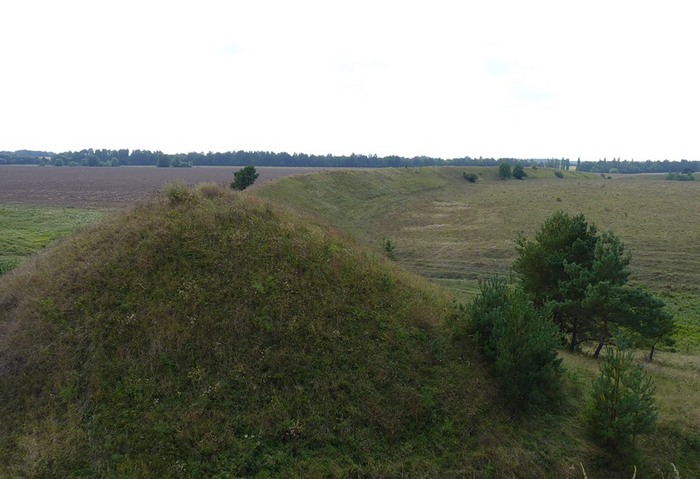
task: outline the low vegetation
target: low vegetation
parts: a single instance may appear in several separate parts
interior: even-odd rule
[[[669,173],[665,176],[667,180],[678,181],[694,181],[695,179],[692,173],[690,172],[686,172],[688,173]]]
[[[40,207],[0,205],[0,275],[9,271],[18,265],[29,256],[38,252],[55,241],[68,235],[81,228],[93,223],[105,214],[98,210],[67,208],[44,208]]]

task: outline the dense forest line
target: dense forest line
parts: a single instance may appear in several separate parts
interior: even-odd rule
[[[690,161],[683,159],[679,161],[659,160],[654,161],[648,160],[641,162],[636,162],[632,160],[620,160],[620,158],[614,158],[609,161],[605,159],[594,162],[587,161],[580,163],[576,170],[587,172],[603,173],[692,173],[700,170],[700,161]]]
[[[512,158],[473,158],[466,156],[461,158],[445,159],[423,156],[409,158],[395,155],[380,157],[376,155],[353,154],[349,155],[312,155],[301,153],[272,152],[262,151],[196,152],[172,154],[166,154],[161,151],[118,149],[89,149],[56,153],[43,151],[21,150],[12,152],[0,151],[0,164],[17,164],[63,166],[147,166],[174,167],[209,166],[278,166],[333,167],[362,167],[375,168],[412,166],[496,166],[501,163],[529,165],[537,165],[568,170],[573,165],[569,159],[539,158],[524,159]],[[597,161],[575,161],[576,169],[580,171],[599,173],[689,173],[700,171],[700,161],[690,161],[686,160],[674,161],[664,160],[636,162],[632,160],[621,160],[617,158],[609,161],[605,159]]]

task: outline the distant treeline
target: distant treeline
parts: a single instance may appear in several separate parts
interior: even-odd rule
[[[594,162],[585,161],[580,163],[577,170],[586,172],[601,173],[677,173],[686,174],[700,171],[700,161],[689,161],[684,159],[679,161],[671,161],[667,160],[659,161],[655,161],[649,160],[641,162],[637,162],[630,160],[613,159],[609,161],[605,159]]]
[[[0,165],[5,164],[26,164],[28,165],[41,163],[42,161],[46,162],[55,154],[51,152],[24,150],[19,150],[14,152],[4,151],[0,151]]]
[[[537,158],[528,159],[508,158],[473,158],[466,156],[461,158],[445,159],[422,156],[408,158],[395,155],[380,157],[376,155],[353,154],[344,156],[330,155],[312,155],[301,153],[290,154],[285,152],[247,151],[166,154],[160,151],[118,149],[85,149],[58,153],[40,151],[22,150],[11,152],[0,152],[0,164],[30,164],[60,166],[150,166],[173,167],[210,166],[274,166],[339,167],[357,167],[380,168],[386,167],[455,166],[496,166],[503,162],[525,166],[536,165],[567,170],[574,165],[569,159]],[[700,170],[700,161],[653,161],[637,162],[618,159],[608,161],[604,159],[596,162],[580,161],[574,162],[578,171],[601,173],[688,173]]]
[[[62,166],[146,166],[179,167],[202,166],[281,166],[334,167],[364,167],[373,168],[415,166],[496,166],[502,162],[530,164],[559,161],[546,159],[482,158],[475,159],[469,157],[457,158],[448,160],[424,156],[409,158],[394,155],[382,157],[371,155],[354,154],[341,156],[333,155],[312,155],[301,153],[290,154],[285,152],[247,151],[213,152],[203,153],[193,152],[182,154],[166,154],[160,151],[122,149],[118,150],[100,149],[86,149],[59,153],[41,152],[0,152],[0,164],[32,164]]]

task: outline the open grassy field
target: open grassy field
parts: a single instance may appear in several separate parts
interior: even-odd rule
[[[24,258],[46,247],[56,240],[72,233],[77,229],[94,222],[104,215],[102,210],[55,207],[18,206],[0,205],[0,275],[19,264]]]
[[[507,275],[516,254],[515,245],[519,233],[531,237],[544,220],[558,209],[572,214],[583,213],[602,230],[614,230],[632,254],[631,281],[662,294],[679,321],[679,349],[688,352],[700,352],[700,244],[700,214],[696,211],[700,193],[700,182],[677,182],[664,180],[663,175],[615,175],[611,180],[585,173],[564,172],[564,179],[556,178],[551,169],[527,169],[528,179],[500,181],[495,168],[400,168],[369,172],[360,171],[328,172],[285,179],[262,186],[257,193],[318,214],[330,222],[353,233],[378,250],[386,238],[396,246],[396,258],[401,265],[452,289],[460,300],[468,300],[477,292],[479,280],[494,274]],[[464,171],[478,173],[480,180],[473,185],[462,177]]]

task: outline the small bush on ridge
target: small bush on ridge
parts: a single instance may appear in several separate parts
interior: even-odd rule
[[[234,173],[234,180],[231,184],[231,188],[237,190],[243,190],[254,184],[259,175],[256,171],[255,166],[248,165],[235,172]]]

